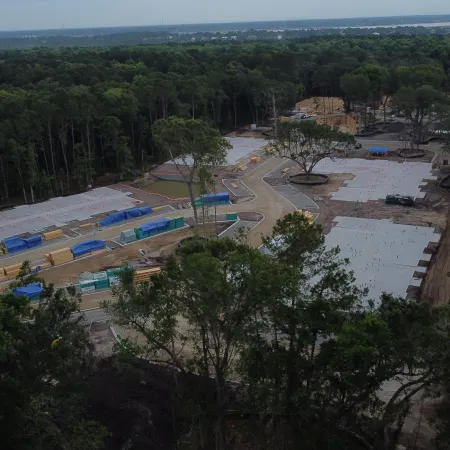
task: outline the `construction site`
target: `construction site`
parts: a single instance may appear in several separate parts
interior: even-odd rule
[[[447,300],[450,292],[450,278],[444,275],[450,272],[449,240],[446,214],[450,201],[448,192],[437,185],[437,176],[432,165],[433,151],[419,161],[403,160],[393,154],[379,158],[364,157],[371,142],[363,142],[364,148],[346,158],[323,159],[316,167],[315,172],[329,175],[329,183],[313,186],[296,185],[288,181],[298,170],[295,162],[269,155],[266,151],[267,140],[240,137],[228,139],[234,148],[228,154],[225,167],[218,168],[213,193],[196,199],[197,210],[206,216],[201,218],[197,231],[205,235],[236,237],[241,227],[248,231],[248,242],[255,247],[261,247],[263,236],[270,234],[277,220],[289,212],[301,210],[324,228],[327,248],[339,246],[342,257],[351,259],[357,284],[369,290],[369,298],[376,301],[384,291],[405,297],[410,296],[438,304]],[[146,180],[91,190],[83,194],[58,198],[39,204],[19,207],[0,213],[0,237],[2,244],[0,286],[4,291],[18,274],[24,261],[31,262],[31,269],[45,280],[58,286],[75,285],[82,292],[83,308],[98,308],[98,302],[110,297],[110,288],[117,284],[117,270],[126,265],[136,268],[136,282],[145,281],[162,266],[181,241],[194,234],[193,208],[188,195],[180,196],[167,185],[165,194],[157,193],[151,188],[154,181],[182,184],[182,176],[172,160],[151,171]],[[338,125],[350,131],[354,126],[351,116],[341,113],[342,101],[309,99],[296,107],[314,115],[318,121]],[[385,205],[384,198],[392,193],[415,197],[415,207]]]

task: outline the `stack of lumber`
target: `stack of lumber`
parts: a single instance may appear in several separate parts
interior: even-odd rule
[[[19,273],[22,266],[22,263],[18,263],[13,265],[4,267],[4,272],[8,280],[9,279],[14,279]]]
[[[74,260],[73,255],[70,249],[71,248],[66,247],[52,252],[48,254],[51,265],[57,265],[72,261]]]
[[[0,268],[0,283],[2,283],[9,280],[9,278],[6,274],[5,275],[4,268]]]
[[[161,271],[162,270],[158,267],[159,268],[155,268],[140,270],[135,272],[134,281],[135,284],[143,282],[149,281],[151,276]]]
[[[56,230],[44,233],[43,235],[43,239],[46,241],[62,237],[65,235],[61,229],[58,229]]]
[[[343,100],[339,98],[333,97],[314,97],[301,101],[296,104],[296,110],[310,114],[319,114],[319,115],[336,113],[335,112],[340,110],[343,106]]]
[[[253,163],[257,163],[261,162],[261,158],[257,156],[254,156],[250,158],[250,162]]]

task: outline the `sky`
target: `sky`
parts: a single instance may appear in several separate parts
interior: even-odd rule
[[[450,0],[378,0],[374,1],[336,0],[165,0],[0,0],[0,31],[64,28],[153,25],[162,24],[203,23],[247,21],[329,18],[383,16],[430,14],[450,14]]]

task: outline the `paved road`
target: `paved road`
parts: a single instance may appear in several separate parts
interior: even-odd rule
[[[319,207],[314,201],[290,184],[285,185],[277,186],[272,187],[281,195],[290,201],[296,208],[301,209],[319,209]]]
[[[109,320],[110,318],[102,309],[96,308],[97,309],[92,309],[83,311],[80,313],[73,314],[74,317],[78,317],[81,313],[84,317],[84,319],[87,324],[89,324],[92,322],[105,322]]]
[[[250,232],[254,227],[258,225],[260,222],[248,221],[240,220],[227,229],[222,233],[221,232],[220,237],[228,237],[233,239],[234,238],[238,235],[240,229],[244,229],[246,232]]]

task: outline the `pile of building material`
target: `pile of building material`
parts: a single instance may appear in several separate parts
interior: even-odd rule
[[[10,280],[16,278],[20,271],[22,266],[22,263],[17,263],[19,264],[16,264],[4,267],[4,273],[7,278],[5,279]]]
[[[53,266],[63,264],[68,262],[73,261],[74,257],[72,252],[70,248],[66,247],[49,253],[45,255],[48,260],[51,264]]]
[[[102,240],[88,240],[79,243],[75,245],[70,249],[74,257],[77,258],[83,257],[89,255],[95,255],[107,251],[105,242]]]
[[[79,286],[82,293],[86,293],[88,292],[95,291],[95,280],[91,279],[87,279],[89,280],[80,280],[79,282]]]
[[[60,229],[58,229],[56,230],[44,233],[43,234],[43,239],[46,241],[55,239],[59,238],[64,237],[64,234],[62,230]]]
[[[235,212],[227,212],[226,215],[226,220],[231,220],[235,221],[238,220],[238,214]]]
[[[338,126],[341,130],[352,134],[356,134],[358,127],[358,123],[354,114],[347,114],[340,113],[336,114],[330,114],[322,116],[316,118],[317,123],[332,126]]]
[[[157,267],[159,268],[153,268],[141,270],[135,272],[134,281],[135,285],[136,284],[143,282],[147,282],[149,281],[151,276],[161,271],[161,268]]]
[[[9,280],[9,277],[5,274],[4,269],[5,268],[0,268],[0,283],[1,283],[5,282]]]
[[[133,229],[129,229],[121,232],[119,241],[123,244],[128,243],[130,243],[136,241],[137,239],[135,231]]]
[[[228,204],[230,200],[228,192],[221,192],[219,193],[205,194],[195,200],[195,203],[197,207],[217,205]]]
[[[98,273],[93,273],[93,277],[95,286],[95,289],[106,289],[110,286],[108,277],[107,272],[96,272]]]
[[[335,97],[311,97],[313,98],[306,99],[296,104],[297,111],[303,112],[308,114],[317,115],[323,115],[332,114],[338,112],[343,108],[344,104],[343,100],[339,98]]]

